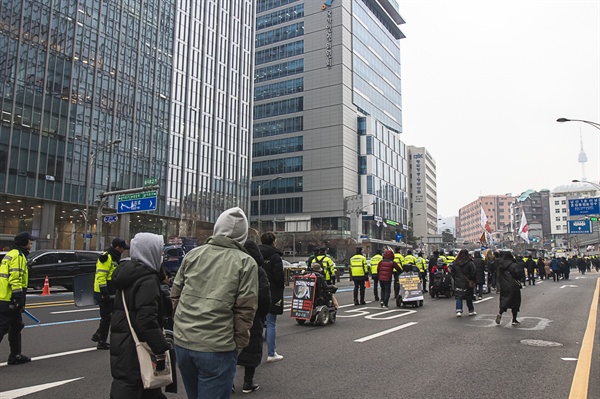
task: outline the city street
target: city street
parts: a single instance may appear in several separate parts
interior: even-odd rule
[[[589,379],[588,398],[600,398],[600,329],[596,318],[594,335],[590,336],[593,324],[588,325],[594,297],[597,310],[600,275],[595,272],[582,276],[574,271],[568,281],[537,281],[537,285],[524,288],[519,327],[511,326],[510,312],[504,316],[499,326],[493,321],[498,310],[498,294],[490,294],[475,303],[477,316],[455,317],[453,299],[425,297],[424,307],[382,309],[373,300],[373,289],[367,289],[367,305],[352,306],[352,283],[343,278],[336,295],[340,304],[336,324],[326,326],[298,325],[288,312],[278,318],[277,351],[285,357],[282,362],[266,364],[266,343],[263,364],[257,369],[255,381],[261,388],[249,397],[272,398],[396,398],[400,397],[421,398],[569,398],[573,379],[583,377],[578,384],[584,391]],[[75,308],[72,293],[53,291],[51,296],[29,295],[27,309],[42,321],[37,327],[28,317],[23,335],[23,352],[34,359],[30,364],[7,367],[8,345],[6,338],[0,345],[0,398],[108,398],[111,381],[108,351],[97,351],[90,339],[98,324],[98,312],[93,308]],[[238,391],[232,397],[241,397],[243,369],[239,367],[235,382]],[[179,380],[180,393],[166,395],[171,398],[186,398],[183,386]],[[585,339],[586,330],[593,343],[593,354]],[[290,307],[291,289],[286,289],[287,311]],[[581,355],[592,355],[591,369]]]

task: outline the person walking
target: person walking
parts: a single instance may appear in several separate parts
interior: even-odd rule
[[[397,298],[399,296],[400,288],[399,277],[403,270],[404,258],[401,252],[401,248],[400,247],[396,247],[394,256],[394,260],[399,267],[400,271],[398,273],[397,269],[394,270],[393,275],[394,298]]]
[[[521,303],[521,283],[524,273],[523,269],[518,266],[511,252],[507,251],[500,252],[500,261],[498,267],[498,283],[500,288],[499,311],[495,320],[496,324],[500,324],[502,315],[505,312],[510,308],[512,312],[512,325],[519,325],[520,323],[517,318]]]
[[[497,253],[493,253],[492,250],[487,249],[485,252],[484,260],[486,267],[488,271],[488,279],[487,283],[488,287],[488,293],[491,293],[493,288],[497,290],[496,282],[497,268]]]
[[[365,299],[365,284],[369,277],[368,275],[369,271],[366,257],[362,253],[362,247],[356,247],[356,254],[350,258],[350,276],[354,284],[353,298],[355,306],[366,304]],[[360,292],[360,303],[359,300],[359,290]]]
[[[481,255],[481,251],[475,251],[473,258],[473,263],[475,267],[475,275],[476,291],[477,299],[480,300],[482,299],[483,290],[483,286],[485,281],[485,275],[486,269],[484,260]]]
[[[116,290],[113,316],[111,320],[110,359],[111,374],[113,378],[110,394],[110,399],[127,399],[134,398],[153,399],[166,398],[162,393],[160,388],[144,389],[136,349],[136,343],[133,338],[131,328],[133,328],[140,342],[146,342],[156,357],[156,368],[158,372],[165,369],[166,353],[170,349],[163,332],[166,313],[160,286],[159,270],[161,266],[164,241],[162,236],[151,233],[137,233],[131,241],[130,260],[116,268],[112,274],[112,281]],[[132,327],[130,328],[125,311],[126,304]],[[124,293],[126,303],[123,303],[122,293]]]
[[[115,290],[112,280],[112,276],[115,269],[118,265],[122,254],[130,248],[123,238],[115,238],[112,242],[111,247],[101,254],[96,264],[96,269],[94,283],[94,301],[99,305],[100,319],[99,327],[96,332],[92,335],[91,340],[97,343],[97,349],[102,350],[109,349],[110,346],[107,340],[111,323],[111,318],[114,304]]]
[[[5,335],[8,334],[10,353],[7,362],[8,365],[18,365],[32,361],[28,356],[22,354],[22,341],[21,332],[25,326],[21,317],[25,307],[26,299],[26,293],[28,285],[28,272],[26,256],[28,255],[36,238],[28,232],[21,232],[14,237],[13,243],[13,247],[3,258],[0,265],[0,343]]]
[[[238,206],[226,210],[218,217],[213,229],[213,236],[209,237],[204,245],[195,248],[186,254],[173,282],[171,297],[175,311],[174,322],[174,333],[177,362],[188,398],[202,398],[221,399],[230,397],[234,379],[238,354],[249,342],[250,331],[258,304],[258,274],[256,261],[245,251],[243,245],[248,237],[248,222],[245,213]]]
[[[381,300],[380,305],[384,308],[388,308],[389,299],[391,294],[391,287],[392,279],[394,271],[400,273],[402,269],[398,265],[394,260],[394,252],[391,250],[385,250],[382,261],[379,262],[378,267],[378,277],[381,287]]]
[[[534,260],[532,256],[531,256],[526,260],[525,265],[527,273],[527,277],[528,285],[535,285],[535,275],[536,261]]]
[[[540,280],[544,280],[546,275],[545,262],[544,258],[543,257],[539,257],[541,258],[538,258],[536,267],[538,271],[539,277],[540,275]]]
[[[277,316],[283,314],[284,300],[285,279],[282,259],[281,258],[282,253],[275,247],[276,237],[273,232],[265,232],[261,237],[262,244],[259,247],[264,259],[263,267],[269,280],[270,287],[271,303],[266,319],[267,362],[271,363],[283,360],[283,356],[277,353],[276,342],[277,328],[276,330]]]
[[[427,287],[428,277],[427,279],[428,271],[428,264],[427,260],[424,256],[423,252],[419,252],[418,255],[417,261],[417,265],[419,269],[419,273],[422,284],[423,289],[423,293],[428,293]]]
[[[379,301],[380,299],[378,293],[378,284],[379,280],[378,275],[378,266],[383,258],[380,249],[375,254],[370,261],[370,269],[371,277],[373,281],[373,286],[374,300]]]
[[[550,262],[550,268],[552,273],[553,279],[554,282],[558,282],[560,279],[560,263],[556,256],[553,256]]]
[[[476,314],[473,301],[476,273],[474,264],[470,257],[467,249],[462,249],[454,260],[450,268],[450,272],[454,278],[455,286],[456,312],[456,317],[461,317],[463,312],[463,300],[466,301],[470,317]]]
[[[250,332],[249,344],[240,353],[237,360],[237,364],[244,367],[244,379],[242,390],[243,393],[250,393],[259,389],[259,385],[254,382],[255,371],[262,361],[263,347],[263,334],[266,315],[268,314],[271,303],[269,281],[266,273],[262,267],[264,259],[257,244],[253,241],[247,240],[244,245],[245,250],[254,258],[259,267],[257,268],[259,285],[258,290],[258,306]],[[231,392],[235,392],[235,387],[233,387]]]

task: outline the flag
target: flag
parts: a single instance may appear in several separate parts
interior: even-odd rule
[[[487,242],[486,237],[486,233],[484,232],[480,238],[480,243],[482,243],[482,244]]]
[[[492,230],[487,218],[487,216],[484,211],[483,207],[481,205],[480,212],[480,222],[481,226],[484,231],[481,242],[485,242],[489,245],[492,245],[493,238],[492,237]]]
[[[518,234],[528,245],[530,243],[528,231],[528,226],[525,214],[523,211],[521,221]]]

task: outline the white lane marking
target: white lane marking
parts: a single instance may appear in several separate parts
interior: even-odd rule
[[[562,360],[567,361],[576,361],[579,359],[577,358],[561,358]]]
[[[87,348],[76,350],[45,355],[34,357],[32,357],[32,361],[42,360],[57,357],[67,356],[69,355],[88,352],[92,351],[96,351],[97,350],[96,346],[91,348]],[[8,362],[2,362],[4,363],[0,363],[0,367],[6,366]]]
[[[545,282],[543,281],[540,281],[536,282],[536,284],[542,284]]]
[[[580,277],[575,277],[576,281],[578,279],[586,279],[586,277],[578,276]]]
[[[0,392],[0,399],[13,399],[17,398],[38,392],[79,380],[85,378],[83,377],[49,383],[23,388],[16,389],[10,391]]]
[[[353,342],[357,342],[362,343],[381,336],[386,335],[393,332],[418,324],[418,322],[410,322],[387,330],[385,330],[380,332],[372,335],[357,339]]]
[[[571,288],[576,288],[579,286],[575,285],[564,285],[558,288],[562,288],[561,289],[566,287]]]
[[[79,309],[75,310],[63,311],[50,312],[50,314],[61,314],[79,312],[93,311],[97,311],[100,309],[98,308],[91,308],[87,309]]]
[[[495,297],[487,297],[485,298],[484,298],[480,300],[475,301],[472,303],[477,303],[475,304],[487,301],[492,299]]]

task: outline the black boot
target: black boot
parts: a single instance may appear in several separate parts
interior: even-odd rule
[[[245,393],[250,393],[255,391],[259,389],[259,385],[253,383],[253,381],[244,381],[242,392]]]

